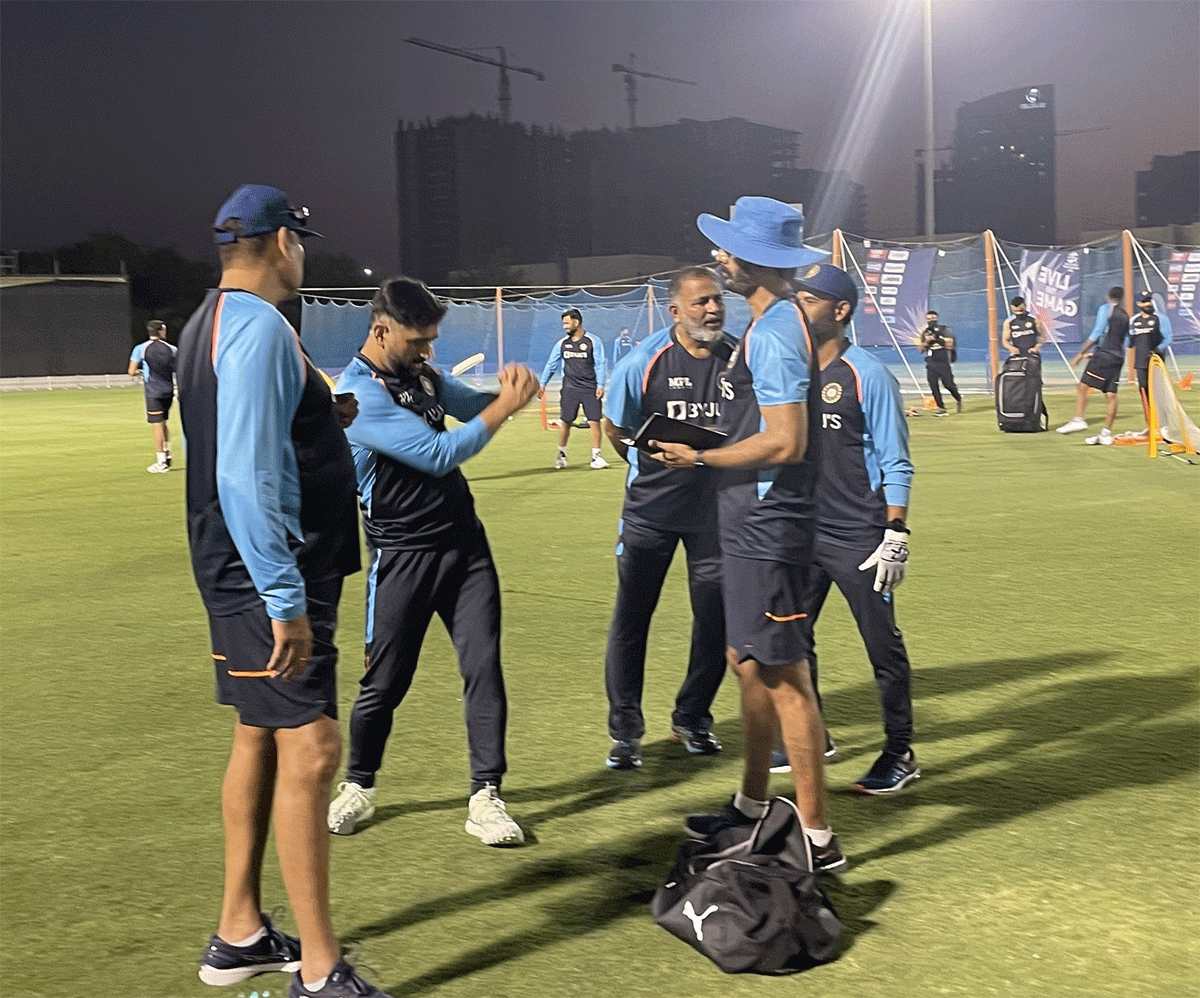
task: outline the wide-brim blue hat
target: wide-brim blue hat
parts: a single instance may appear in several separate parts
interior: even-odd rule
[[[756,196],[745,196],[736,200],[731,219],[727,221],[707,213],[697,217],[698,228],[713,243],[730,254],[749,263],[772,268],[791,268],[818,262],[829,256],[829,252],[804,246],[804,216],[796,208],[771,198]]]
[[[302,236],[321,237],[321,233],[307,227],[310,211],[305,207],[292,207],[285,192],[266,185],[246,184],[238,188],[219,209],[213,224],[214,242],[218,244],[231,243],[239,239],[276,232],[281,228],[288,228]],[[240,224],[235,228],[226,224],[235,219]]]

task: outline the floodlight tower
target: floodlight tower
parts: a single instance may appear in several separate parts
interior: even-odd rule
[[[498,101],[501,121],[506,124],[511,121],[511,91],[508,70],[533,76],[541,83],[547,78],[542,72],[528,68],[509,65],[505,48],[501,46],[490,46],[498,51],[500,55],[499,60],[479,55],[474,51],[452,47],[416,38],[411,37],[404,40],[408,43],[494,66],[499,67]]]
[[[699,85],[694,82],[634,69],[633,65],[635,57],[631,52],[627,65],[613,64],[612,71],[616,73],[623,73],[626,92],[626,98],[629,110],[629,128],[633,130],[636,126],[637,82],[638,77],[648,78],[688,85]]]

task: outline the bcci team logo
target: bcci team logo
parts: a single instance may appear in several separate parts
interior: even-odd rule
[[[422,373],[419,378],[422,389],[426,395],[433,397],[435,393],[434,386],[430,378]]]
[[[837,383],[829,383],[821,390],[821,397],[824,402],[831,405],[836,403],[842,398],[842,386]]]
[[[820,271],[820,265],[815,264],[805,271],[801,278],[803,280],[807,280],[816,276]]]

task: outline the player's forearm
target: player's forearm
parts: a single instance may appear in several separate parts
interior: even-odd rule
[[[704,461],[707,466],[734,470],[755,469],[795,464],[802,461],[806,450],[806,440],[778,431],[773,432],[769,429],[727,446],[705,452]]]
[[[628,449],[624,441],[633,435],[626,429],[616,425],[606,417],[602,421],[603,430],[610,444],[622,460],[627,460]]]

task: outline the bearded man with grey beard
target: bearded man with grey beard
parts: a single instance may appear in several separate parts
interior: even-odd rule
[[[669,290],[672,325],[646,338],[614,367],[604,407],[604,429],[615,450],[630,465],[616,551],[618,586],[605,660],[606,688],[609,702],[608,729],[613,743],[605,763],[612,770],[639,769],[645,724],[641,708],[648,630],[677,544],[684,544],[693,623],[687,671],[672,712],[670,737],[692,754],[710,755],[721,751],[721,743],[713,733],[711,707],[726,671],[725,638],[714,472],[700,465],[672,469],[626,443],[649,416],[656,413],[706,427],[716,427],[720,417],[725,369],[737,341],[724,332],[724,304],[719,284],[710,270],[696,266],[676,273]]]

